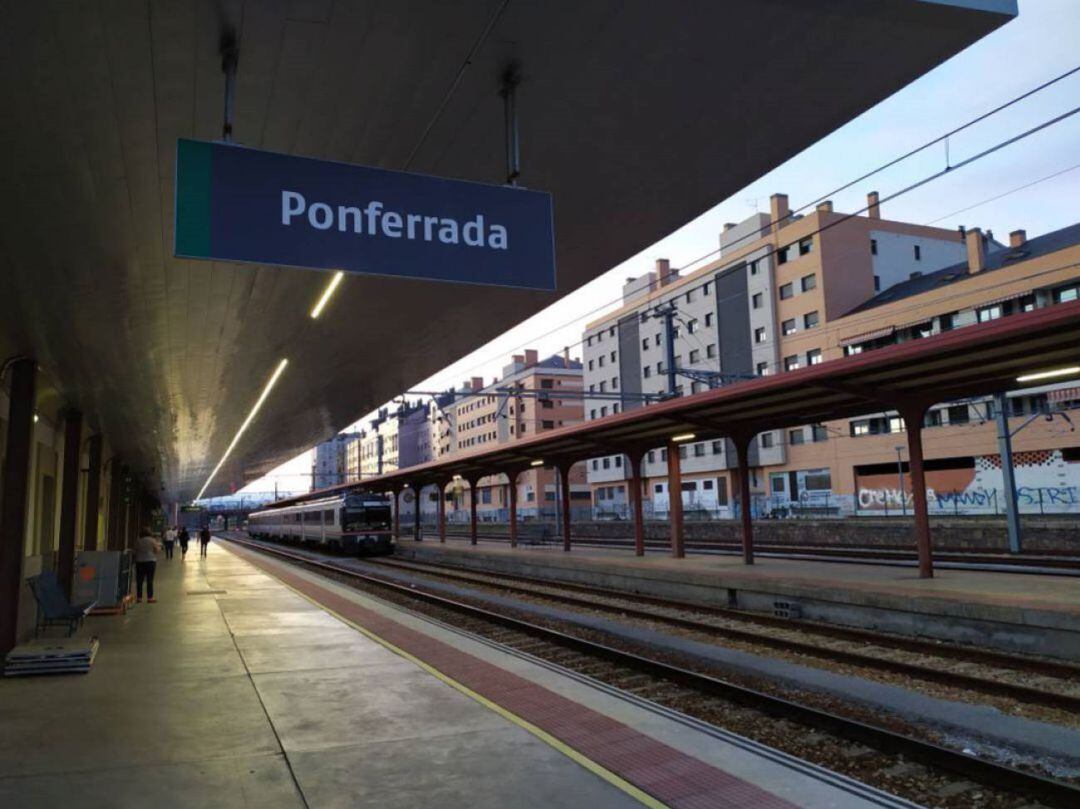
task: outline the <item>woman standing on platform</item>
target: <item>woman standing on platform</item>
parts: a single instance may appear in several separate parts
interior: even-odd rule
[[[182,560],[186,559],[186,554],[189,546],[190,536],[186,526],[181,526],[178,535],[178,540],[181,548]]]
[[[211,539],[211,534],[208,527],[203,527],[199,533],[200,547],[200,557],[207,557],[207,549]]]
[[[135,541],[134,546],[136,573],[137,603],[142,601],[143,587],[145,581],[148,602],[153,604],[156,600],[154,594],[154,577],[156,566],[156,556],[161,550],[161,544],[153,534],[149,527],[144,527],[140,535]]]

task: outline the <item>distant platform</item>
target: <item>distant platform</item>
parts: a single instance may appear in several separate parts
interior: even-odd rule
[[[651,595],[940,639],[1080,661],[1080,588],[1075,577],[987,571],[937,569],[934,579],[919,579],[917,569],[882,565],[759,557],[751,567],[743,564],[740,556],[690,555],[683,559],[651,554],[639,558],[626,549],[575,548],[568,553],[559,546],[528,546],[511,549],[504,543],[439,543],[436,538],[417,542],[407,538],[396,543],[400,557],[496,572],[512,573],[604,587]]]
[[[89,674],[0,681],[0,805],[5,807],[136,806],[175,807],[524,807],[587,806],[593,809],[630,806],[717,807],[897,807],[909,805],[848,779],[458,632],[316,575],[245,550],[213,543],[208,556],[158,561],[158,603],[137,605],[126,614],[89,619],[83,634],[100,638],[100,652]]]

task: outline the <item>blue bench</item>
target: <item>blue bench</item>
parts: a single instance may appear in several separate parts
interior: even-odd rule
[[[77,605],[72,605],[63,591],[54,571],[48,570],[27,580],[38,606],[35,637],[44,629],[51,625],[67,625],[69,638],[74,632],[81,625],[85,617],[97,602],[95,601]]]

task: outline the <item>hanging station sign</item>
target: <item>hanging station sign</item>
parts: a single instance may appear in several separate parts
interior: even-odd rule
[[[483,184],[279,154],[234,145],[180,139],[177,151],[175,217],[175,256],[185,258],[278,265],[356,273],[547,290],[555,290],[552,204],[550,194],[521,188]]]

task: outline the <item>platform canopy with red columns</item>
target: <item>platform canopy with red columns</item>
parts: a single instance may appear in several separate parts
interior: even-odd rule
[[[540,461],[546,466],[558,466],[561,462],[667,445],[673,437],[692,433],[695,441],[751,435],[759,432],[895,410],[910,417],[930,404],[1022,388],[1016,377],[1030,373],[1080,365],[1080,305],[1079,301],[1060,304],[784,373],[736,383],[496,446],[323,491],[357,488],[384,491],[405,480],[435,480],[459,474],[467,480]],[[923,519],[917,543],[924,576],[930,573],[929,529]],[[926,510],[925,491],[914,491],[917,527]]]

